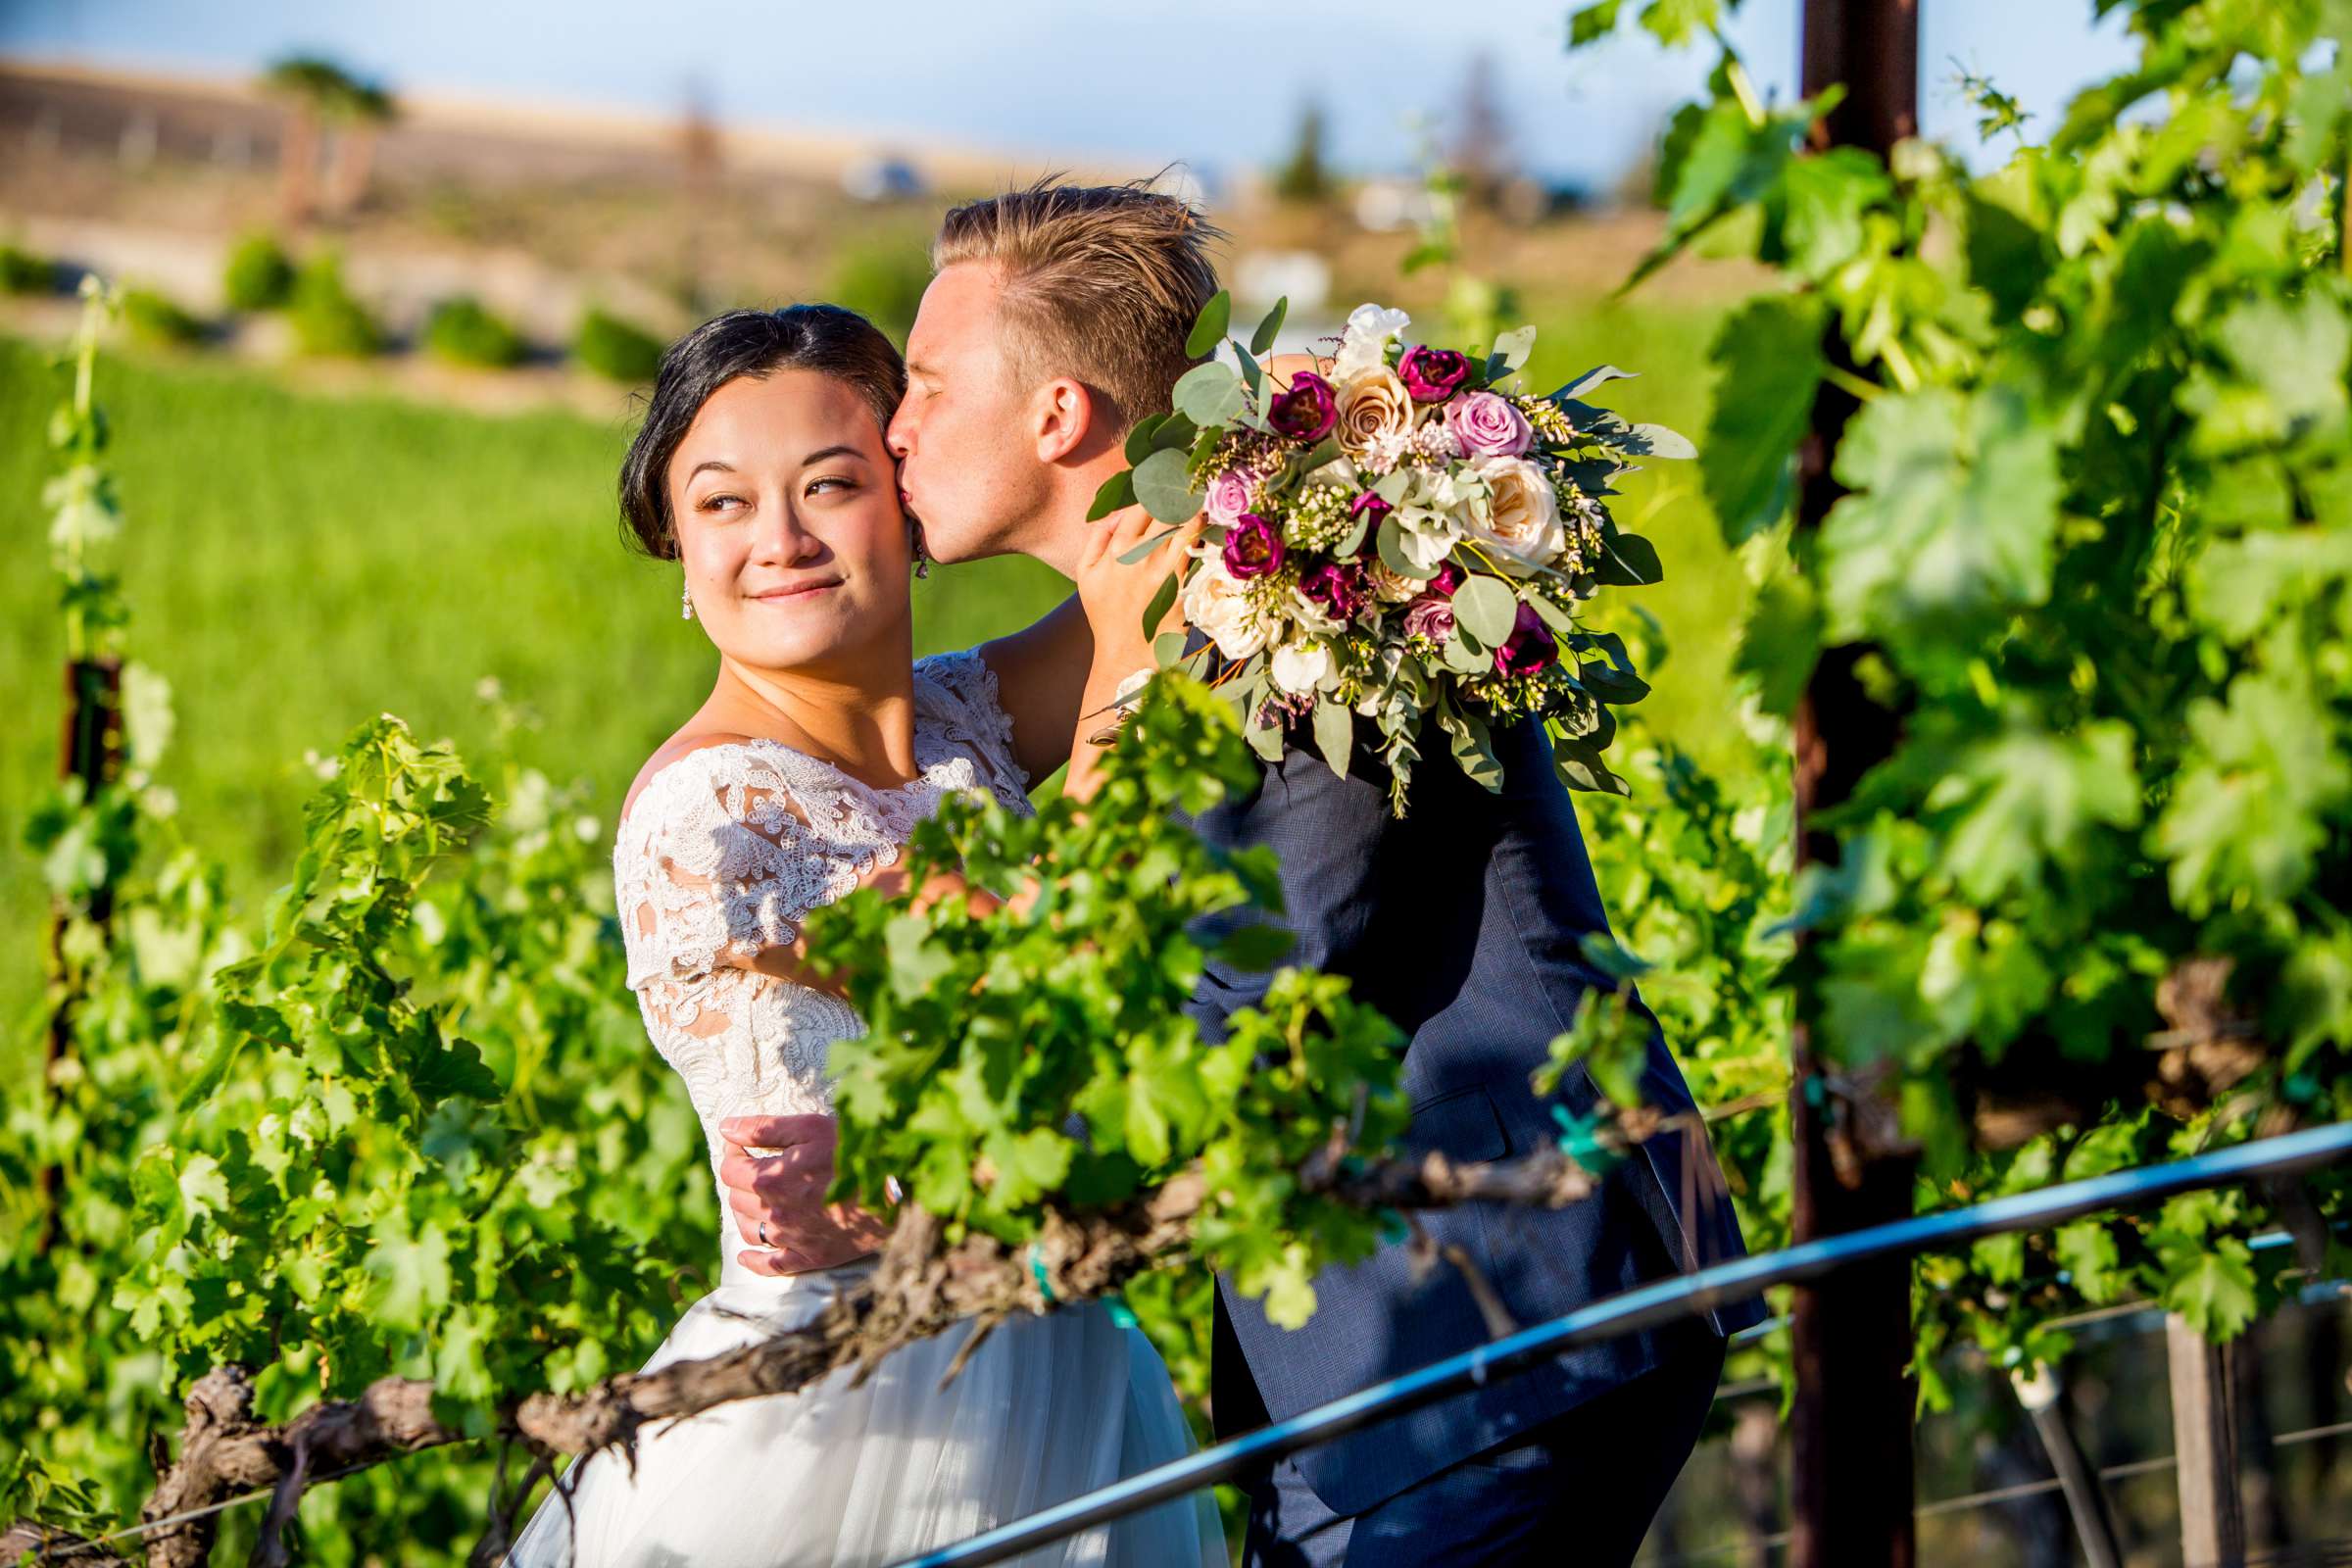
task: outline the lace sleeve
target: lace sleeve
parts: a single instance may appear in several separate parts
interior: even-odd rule
[[[616,905],[627,950],[630,988],[689,980],[722,966],[742,967],[763,948],[791,944],[807,911],[846,896],[870,869],[895,862],[899,849],[891,833],[822,777],[798,778],[800,758],[782,749],[731,743],[698,749],[671,762],[652,779],[623,824],[615,846]]]
[[[1031,780],[1019,764],[1014,747],[1012,720],[1003,708],[997,675],[976,648],[926,657],[916,662],[918,707],[928,708],[948,737],[973,752],[988,771],[991,789],[1009,806],[1024,807]]]

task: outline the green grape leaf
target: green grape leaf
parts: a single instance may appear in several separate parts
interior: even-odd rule
[[[1789,505],[1795,450],[1809,428],[1810,414],[1822,370],[1823,311],[1815,295],[1790,294],[1752,301],[1728,318],[1714,340],[1713,352],[1723,367],[1699,463],[1700,483],[1726,543],[1736,546],[1778,520]]]

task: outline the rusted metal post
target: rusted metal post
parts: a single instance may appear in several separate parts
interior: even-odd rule
[[[1912,1568],[1915,1558],[1909,1261],[1890,1259],[1795,1292],[1791,1322],[1792,1371],[1792,1568]],[[1840,1076],[1816,1057],[1812,1025],[1817,995],[1799,956],[1799,1011],[1792,1041],[1793,1237],[1798,1244],[1910,1215],[1914,1161],[1901,1152],[1888,1087]],[[1808,97],[1840,83],[1847,95],[1816,133],[1816,145],[1852,145],[1886,156],[1896,141],[1917,131],[1917,0],[1805,0],[1801,25],[1802,92]],[[1849,797],[1860,776],[1893,748],[1896,718],[1870,701],[1855,673],[1863,648],[1826,649],[1799,707],[1793,725],[1799,864],[1837,860],[1836,839],[1813,825],[1817,812]],[[1846,391],[1825,382],[1816,395],[1809,433],[1799,453],[1797,526],[1816,529],[1840,494],[1830,464],[1855,403]],[[1826,353],[1843,368],[1851,364],[1833,325]]]

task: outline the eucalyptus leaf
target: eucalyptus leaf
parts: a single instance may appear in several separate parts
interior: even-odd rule
[[[1123,450],[1125,459],[1131,468],[1152,450],[1152,434],[1171,416],[1166,414],[1154,414],[1138,420],[1128,433]]]
[[[1486,365],[1486,378],[1490,384],[1514,373],[1526,365],[1537,336],[1537,328],[1530,323],[1498,335],[1494,340]]]
[[[1695,459],[1698,455],[1695,446],[1685,437],[1665,426],[1651,423],[1638,423],[1630,426],[1618,443],[1623,449],[1640,455],[1676,460]]]
[[[1186,343],[1186,353],[1189,358],[1200,359],[1213,352],[1216,346],[1226,335],[1230,321],[1232,301],[1229,291],[1220,290],[1206,302],[1196,320]]]
[[[1518,598],[1500,579],[1478,574],[1466,576],[1456,589],[1451,601],[1457,627],[1468,632],[1487,647],[1499,647],[1511,634],[1515,625]]]
[[[1544,594],[1533,593],[1526,601],[1548,627],[1563,637],[1575,636],[1578,632],[1578,628],[1570,612],[1553,602]]]
[[[1336,775],[1347,777],[1353,739],[1353,721],[1351,713],[1343,704],[1327,699],[1317,701],[1313,715],[1313,732],[1318,751]]]
[[[1494,661],[1494,652],[1462,631],[1457,624],[1455,634],[1441,645],[1441,660],[1446,668],[1463,675],[1483,675],[1493,671]]]
[[[1180,580],[1177,573],[1170,572],[1155,591],[1143,615],[1141,626],[1144,637],[1154,639],[1160,635],[1158,628],[1169,611],[1174,606],[1180,590]]]
[[[1582,742],[1559,741],[1554,743],[1553,758],[1555,772],[1561,783],[1571,791],[1593,792],[1629,796],[1631,792],[1625,782],[1611,771],[1602,760],[1598,751]]]
[[[1154,451],[1132,472],[1134,496],[1155,519],[1171,523],[1185,523],[1200,512],[1202,497],[1191,486],[1185,454],[1175,451]]]
[[[1476,713],[1458,710],[1455,724],[1448,727],[1452,755],[1464,773],[1490,792],[1499,793],[1503,783],[1503,769],[1493,749],[1492,737],[1486,724]]]
[[[1662,564],[1654,546],[1643,536],[1620,532],[1604,545],[1603,557],[1595,574],[1602,584],[1613,586],[1642,586],[1663,580]]]
[[[1137,502],[1134,469],[1115,472],[1100,486],[1085,519],[1094,522]]]
[[[1186,646],[1190,638],[1185,630],[1179,629],[1158,633],[1152,640],[1152,650],[1156,667],[1165,669],[1182,662],[1186,656]]]
[[[1382,518],[1377,537],[1376,549],[1382,562],[1392,571],[1414,582],[1425,582],[1436,573],[1414,564],[1402,549],[1402,525],[1394,514]]]
[[[1582,664],[1577,671],[1578,682],[1596,699],[1606,704],[1627,705],[1638,703],[1651,691],[1649,684],[1639,676],[1616,668],[1608,663]]]
[[[1186,451],[1202,433],[1193,421],[1181,412],[1168,414],[1156,428],[1150,444],[1150,451]]]
[[[1171,528],[1148,536],[1120,554],[1117,559],[1120,564],[1129,565],[1139,564],[1178,530]]]
[[[1635,378],[1637,372],[1625,370],[1611,365],[1604,365],[1586,372],[1553,393],[1550,400],[1555,402],[1582,397],[1596,387],[1610,380]]]
[[[1250,338],[1250,349],[1255,355],[1264,356],[1272,350],[1287,315],[1288,300],[1286,295],[1278,299],[1273,307],[1257,325]]]
[[[1225,425],[1242,413],[1248,400],[1239,373],[1231,367],[1215,360],[1191,368],[1177,383],[1172,394],[1176,410],[1202,428]]]
[[[1280,723],[1259,724],[1255,714],[1251,712],[1245,728],[1245,738],[1254,753],[1269,763],[1279,763],[1284,754],[1286,740]]]

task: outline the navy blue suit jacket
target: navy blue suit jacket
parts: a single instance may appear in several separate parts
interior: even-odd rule
[[[1259,789],[1205,812],[1197,826],[1218,847],[1269,846],[1278,853],[1294,948],[1285,961],[1343,975],[1406,1033],[1401,1078],[1413,1111],[1407,1146],[1479,1161],[1522,1154],[1557,1140],[1552,1102],[1582,1114],[1600,1098],[1587,1073],[1573,1068],[1550,1101],[1539,1100],[1528,1081],[1589,988],[1611,984],[1583,957],[1581,937],[1608,926],[1569,795],[1555,779],[1542,727],[1526,722],[1494,731],[1506,780],[1498,796],[1463,776],[1442,744],[1423,750],[1402,820],[1390,816],[1386,775],[1361,751],[1345,780],[1314,754],[1295,748],[1262,769]],[[1672,1272],[1739,1257],[1744,1249],[1713,1152],[1702,1138],[1652,1140],[1607,1172],[1592,1200],[1552,1211],[1479,1204],[1423,1216],[1433,1239],[1464,1247],[1524,1327]],[[1487,1342],[1487,1328],[1458,1271],[1442,1264],[1415,1284],[1401,1245],[1316,1277],[1317,1312],[1303,1329],[1284,1331],[1220,1280],[1220,1303],[1248,1365],[1212,1370],[1221,1428],[1239,1408],[1282,1418]],[[1298,1462],[1310,1486],[1335,1512],[1352,1515],[1657,1364],[1661,1339],[1647,1332],[1578,1349],[1543,1367],[1305,1451]],[[1195,1000],[1195,1015],[1213,1038],[1229,1012],[1259,998],[1269,976],[1211,965]],[[1691,1105],[1681,1072],[1654,1032],[1642,1085],[1648,1102],[1672,1112]],[[1762,1319],[1754,1300],[1722,1306],[1710,1321],[1724,1335]]]

